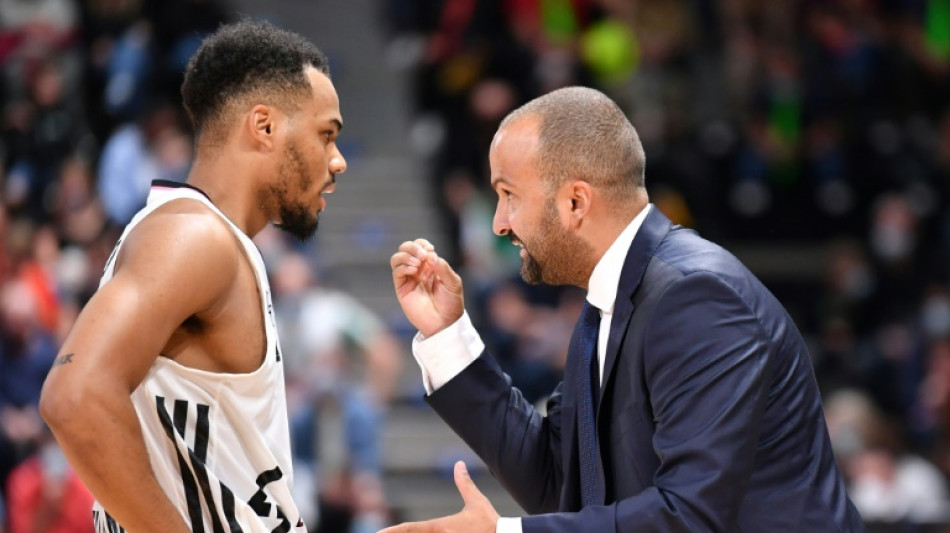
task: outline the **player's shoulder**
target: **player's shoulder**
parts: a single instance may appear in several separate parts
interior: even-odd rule
[[[160,206],[141,220],[125,237],[118,264],[144,261],[150,264],[178,265],[190,269],[221,269],[222,274],[233,267],[241,251],[237,236],[224,218],[202,202],[188,199],[177,199]]]
[[[142,219],[136,228],[130,233],[129,238],[142,238],[146,236],[156,245],[165,242],[179,246],[198,246],[211,248],[222,245],[229,249],[235,248],[236,236],[227,221],[210,207],[201,202],[189,199],[178,199],[167,202]]]

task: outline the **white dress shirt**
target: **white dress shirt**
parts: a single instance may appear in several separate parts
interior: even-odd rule
[[[412,347],[413,355],[421,369],[423,381],[427,394],[431,394],[459,374],[484,351],[484,344],[471,322],[466,311],[459,320],[427,339],[420,332],[414,338]],[[592,272],[588,285],[587,301],[600,310],[601,316],[597,350],[600,380],[602,381],[605,361],[605,355],[615,301],[623,265],[632,242],[652,206],[648,204],[625,228],[600,259]],[[500,518],[495,533],[522,533],[521,518]]]

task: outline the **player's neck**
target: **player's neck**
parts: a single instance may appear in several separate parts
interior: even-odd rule
[[[253,186],[255,181],[248,172],[248,166],[227,157],[208,158],[199,156],[195,160],[186,182],[200,189],[207,195],[216,207],[247,235],[252,237],[262,230],[268,221],[257,200]]]

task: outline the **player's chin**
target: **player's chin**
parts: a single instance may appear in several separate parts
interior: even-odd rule
[[[292,216],[284,216],[282,222],[275,225],[280,229],[300,241],[305,241],[309,239],[316,233],[319,223],[319,213],[313,213],[300,212]]]

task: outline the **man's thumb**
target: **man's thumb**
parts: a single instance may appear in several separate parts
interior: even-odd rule
[[[454,466],[454,479],[457,487],[462,497],[463,501],[466,506],[484,500],[484,497],[475,485],[469,474],[466,466],[463,461],[457,461]]]

